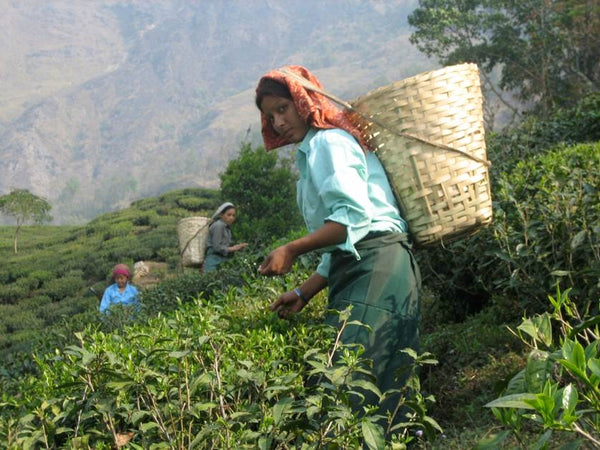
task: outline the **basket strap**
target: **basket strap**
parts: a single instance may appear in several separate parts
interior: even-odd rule
[[[380,127],[385,129],[397,135],[424,143],[432,146],[435,148],[440,148],[461,154],[490,168],[491,163],[486,160],[470,154],[462,150],[454,148],[442,143],[437,143],[416,135],[395,130],[380,121],[374,117],[367,116],[358,110],[351,104],[321,89],[303,77],[284,67],[276,70],[279,72],[294,79],[306,88],[318,93],[339,104],[349,110],[359,115],[367,121],[373,122]]]

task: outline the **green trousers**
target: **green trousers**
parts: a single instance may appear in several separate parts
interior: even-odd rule
[[[206,253],[205,259],[203,263],[203,272],[211,272],[217,270],[218,265],[227,260],[228,258],[224,256],[215,253],[209,248]]]
[[[329,276],[329,308],[340,311],[352,305],[350,321],[357,321],[370,326],[371,330],[355,325],[349,325],[342,335],[342,342],[347,343],[356,343],[364,346],[366,357],[372,359],[374,373],[377,377],[377,385],[382,392],[392,388],[400,388],[406,379],[396,380],[396,372],[411,362],[410,358],[399,351],[408,347],[418,351],[419,345],[420,295],[421,278],[418,266],[410,249],[406,233],[378,233],[373,238],[371,234],[355,245],[362,259],[357,261],[354,256],[346,252],[337,251],[332,253],[331,266]],[[391,398],[381,407],[386,410],[393,410],[398,400]],[[337,327],[339,320],[337,315],[330,314],[325,320],[330,324]]]

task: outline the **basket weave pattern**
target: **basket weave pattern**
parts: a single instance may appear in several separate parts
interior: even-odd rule
[[[492,221],[492,205],[484,136],[482,98],[478,68],[475,64],[461,64],[421,74],[372,91],[350,102],[362,118],[357,120],[372,146],[376,149],[387,173],[403,215],[417,244],[428,245],[440,242],[445,243],[476,231]]]

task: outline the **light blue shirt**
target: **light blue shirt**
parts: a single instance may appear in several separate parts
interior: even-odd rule
[[[372,231],[406,232],[407,223],[401,218],[398,206],[382,165],[377,156],[371,152],[364,152],[353,136],[341,129],[331,129],[327,130],[311,128],[301,143],[296,154],[300,176],[297,186],[297,201],[309,232],[313,232],[320,228],[326,221],[332,221],[345,226],[347,230],[347,238],[345,242],[326,248],[317,272],[323,276],[328,277],[330,261],[330,251],[337,249],[349,252],[358,260],[361,258],[354,245]]]
[[[100,313],[104,312],[113,305],[118,303],[132,305],[138,303],[138,292],[137,288],[128,283],[127,284],[123,292],[119,291],[118,285],[114,283],[105,290],[99,307]]]

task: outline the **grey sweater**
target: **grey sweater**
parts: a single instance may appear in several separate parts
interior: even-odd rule
[[[217,254],[223,256],[229,256],[229,251],[228,249],[231,243],[232,237],[231,228],[224,222],[220,219],[219,219],[209,226],[209,234],[207,240],[207,252]]]

